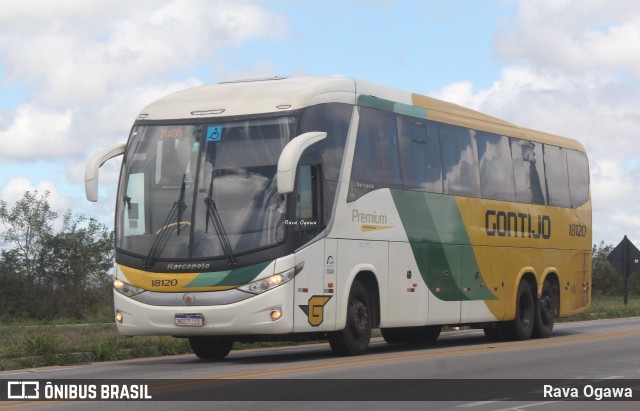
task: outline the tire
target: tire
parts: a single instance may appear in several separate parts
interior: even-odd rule
[[[535,322],[533,332],[533,336],[536,338],[547,338],[551,336],[554,326],[556,302],[554,300],[553,289],[551,285],[548,281],[545,281],[542,290],[541,298],[536,301],[535,308]]]
[[[382,336],[386,343],[391,344],[405,344],[410,343],[410,339],[406,328],[384,328],[380,329]]]
[[[369,294],[367,288],[360,281],[355,281],[352,286],[349,295],[347,310],[346,327],[341,331],[329,334],[329,342],[334,354],[345,356],[363,355],[367,350],[371,336],[373,313]]]
[[[439,336],[441,332],[442,327],[438,325],[432,326],[415,327],[412,332],[414,341],[417,343],[432,343],[436,341]]]
[[[225,358],[232,349],[233,341],[221,339],[217,337],[208,337],[198,336],[188,338],[192,351],[198,358],[206,360],[220,360]]]
[[[421,344],[434,342],[439,337],[441,330],[441,326],[436,325],[434,326],[404,327],[398,328],[389,328],[381,329],[381,333],[385,341],[390,344]]]
[[[522,280],[519,285],[516,298],[516,314],[514,320],[508,323],[506,330],[511,338],[517,340],[526,340],[531,338],[535,322],[535,310],[534,299],[532,294],[531,287],[527,280]]]

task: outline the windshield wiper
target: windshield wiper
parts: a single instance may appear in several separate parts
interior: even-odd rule
[[[237,262],[222,222],[215,202],[213,198],[213,190],[214,170],[212,172],[208,196],[204,199],[206,206],[207,213],[206,222],[206,233],[208,233],[209,227],[209,219],[211,219],[215,230],[221,244],[221,246],[230,266],[235,266]]]
[[[154,261],[157,256],[165,247],[170,237],[171,232],[175,226],[178,234],[176,235],[180,235],[181,226],[186,225],[182,220],[183,213],[187,206],[184,201],[184,197],[186,188],[186,174],[183,174],[182,183],[178,200],[173,204],[161,228],[156,231],[156,237],[153,243],[143,266],[143,268],[150,268],[154,265]]]

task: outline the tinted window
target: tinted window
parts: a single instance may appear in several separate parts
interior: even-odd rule
[[[404,188],[434,192],[442,192],[442,170],[440,156],[440,150],[437,125],[432,122],[401,116],[398,119],[398,136],[401,162],[402,180]]]
[[[350,123],[353,106],[345,104],[323,104],[310,107],[305,109],[302,117],[301,132],[319,131],[323,132],[327,132],[327,137],[323,140],[309,147],[304,154],[317,153],[322,154],[323,164],[323,172],[325,180],[338,181],[342,158],[347,134]]]
[[[574,150],[567,150],[567,155],[571,204],[573,208],[578,207],[586,202],[589,197],[589,174],[588,161],[585,154]]]
[[[319,131],[328,133],[324,140],[312,145],[303,154],[320,154],[322,159],[322,169],[325,182],[322,184],[323,192],[325,222],[329,220],[333,206],[345,144],[353,110],[353,106],[346,104],[332,103],[313,106],[305,109],[302,116],[301,132]]]
[[[511,201],[515,199],[514,185],[513,166],[511,156],[511,152],[508,138],[494,134],[483,132],[478,132],[476,137],[478,146],[478,150],[480,170],[480,181],[482,196],[484,198]]]
[[[571,206],[569,190],[566,151],[565,149],[544,144],[544,155],[545,171],[549,204],[554,206],[567,207]]]
[[[401,174],[399,160],[395,114],[362,107],[360,114],[360,118],[351,176],[349,200],[353,201],[367,192],[381,188],[401,186]]]
[[[511,154],[513,162],[516,196],[516,201],[525,203],[542,204],[546,204],[546,184],[544,172],[544,164],[543,159],[542,144],[514,138],[511,139]]]
[[[480,196],[478,163],[477,162],[477,150],[474,136],[476,131],[460,127],[447,125],[440,125],[440,141],[442,156],[444,193],[449,194],[478,197]]]

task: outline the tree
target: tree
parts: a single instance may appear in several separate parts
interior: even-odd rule
[[[614,295],[622,293],[622,278],[608,261],[607,257],[613,249],[613,245],[606,245],[602,241],[599,246],[593,245],[592,254],[592,275],[593,291],[605,295]]]
[[[113,264],[113,232],[108,232],[103,224],[94,219],[81,216],[75,216],[69,211],[63,216],[63,226],[60,232],[46,238],[46,250],[42,252],[38,263],[39,269],[47,280],[46,285],[57,297],[58,311],[78,317],[86,307],[86,300],[94,301],[102,296],[110,296],[111,284],[111,276],[109,272]]]
[[[9,252],[20,263],[13,268],[15,274],[37,283],[35,265],[44,245],[43,239],[51,235],[52,225],[59,214],[51,210],[48,200],[49,192],[40,193],[36,190],[32,193],[27,191],[19,201],[9,210],[6,203],[0,199],[0,219],[3,229],[0,235],[4,247],[9,246],[9,250],[2,250]]]
[[[624,279],[609,262],[607,258],[610,253],[614,249],[614,245],[606,245],[602,241],[599,246],[593,245],[592,262],[592,271],[593,291],[605,295],[622,295]],[[632,295],[640,295],[640,269],[630,274],[628,284],[628,292]]]
[[[0,239],[3,246],[0,261],[0,307],[4,316],[12,318],[24,317],[40,319],[48,319],[59,316],[83,318],[96,303],[110,304],[110,270],[113,259],[113,233],[97,220],[74,214],[70,211],[63,213],[60,230],[54,230],[59,213],[51,210],[48,200],[49,193],[27,192],[10,210],[4,201],[0,201]]]

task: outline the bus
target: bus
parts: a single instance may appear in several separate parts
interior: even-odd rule
[[[358,355],[366,353],[373,329],[379,329],[386,342],[393,344],[429,343],[437,339],[443,326],[467,326],[480,329],[492,340],[550,337],[556,319],[584,312],[591,304],[591,208],[588,159],[583,146],[574,140],[528,129],[448,102],[344,77],[277,77],[200,86],[166,96],[145,107],[134,122],[127,143],[102,150],[91,158],[84,170],[87,200],[97,201],[99,167],[110,158],[123,155],[115,209],[114,310],[118,331],[127,336],[164,335],[187,338],[195,355],[203,359],[225,358],[236,341],[327,339],[337,355]]]

